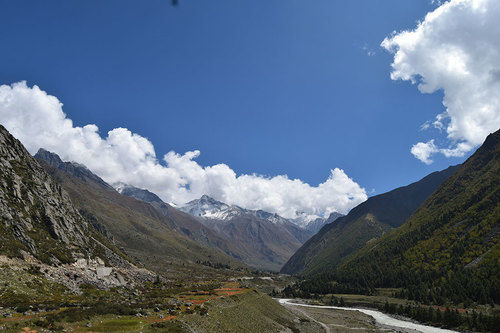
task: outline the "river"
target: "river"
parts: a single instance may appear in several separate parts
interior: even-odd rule
[[[291,299],[277,299],[280,304],[287,305],[316,308],[353,311],[358,311],[370,316],[373,317],[378,324],[388,326],[399,328],[407,329],[425,333],[456,333],[456,331],[429,326],[416,323],[408,321],[397,319],[378,311],[359,308],[340,307],[332,306],[309,305],[307,304],[296,303]]]

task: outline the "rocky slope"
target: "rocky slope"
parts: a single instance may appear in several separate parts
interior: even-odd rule
[[[86,218],[75,208],[66,191],[50,177],[50,176],[28,152],[4,127],[0,125],[0,213],[1,217],[0,230],[0,255],[2,263],[15,262],[18,267],[29,264],[45,274],[50,279],[77,290],[81,283],[90,283],[103,286],[125,285],[137,269],[128,261],[126,256],[104,237],[96,231]],[[139,275],[149,275],[148,271],[139,271]]]
[[[57,184],[50,177],[40,165],[36,162],[19,141],[12,137],[4,127],[0,125],[0,213],[2,217],[0,251],[8,255],[19,256],[24,252],[47,263],[57,264],[74,262],[79,258],[86,258],[95,254],[97,242],[88,242],[92,236],[87,222],[74,207],[67,193]]]
[[[390,230],[401,225],[437,187],[457,170],[459,166],[454,166],[439,172],[435,172],[414,183],[407,186],[401,187],[386,193],[372,197],[351,210],[348,215],[339,218],[325,226],[299,249],[281,269],[281,273],[294,274],[315,274],[333,269],[343,259],[361,248],[368,242],[381,236]]]

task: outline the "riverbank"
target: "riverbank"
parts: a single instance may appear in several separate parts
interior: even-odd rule
[[[341,307],[333,306],[304,304],[292,299],[277,299],[279,303],[292,310],[301,311],[311,317],[325,328],[325,332],[340,332],[348,329],[350,332],[371,330],[376,331],[384,331],[391,330],[394,332],[411,332],[434,333],[454,333],[455,331],[444,329],[395,318],[378,311],[369,309]]]

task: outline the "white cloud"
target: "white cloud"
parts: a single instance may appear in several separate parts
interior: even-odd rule
[[[432,150],[432,154],[441,153],[447,156],[462,156],[483,142],[486,136],[500,128],[500,25],[498,21],[500,17],[500,0],[450,0],[426,15],[425,19],[414,30],[395,33],[382,42],[382,47],[394,53],[391,76],[393,80],[408,80],[419,85],[418,89],[423,93],[432,93],[441,89],[444,93],[443,103],[447,111],[437,115],[435,120],[426,122],[421,129],[436,128],[447,132],[448,146]],[[415,146],[417,151],[428,144],[420,142],[412,148],[412,154]],[[430,161],[428,156],[422,160]]]
[[[434,160],[430,159],[431,155],[439,151],[439,150],[434,143],[434,140],[431,140],[425,143],[421,142],[420,142],[412,146],[411,151],[412,154],[418,159],[424,163],[430,165],[433,161]]]
[[[326,181],[316,186],[312,186],[298,179],[290,179],[286,176],[265,177],[258,175],[237,175],[226,163],[203,167],[194,160],[200,155],[199,151],[186,152],[182,155],[172,151],[165,155],[162,162],[156,156],[154,146],[148,139],[123,128],[116,128],[108,132],[106,137],[100,136],[97,126],[93,125],[78,127],[64,114],[61,102],[55,97],[49,95],[36,86],[28,87],[24,81],[10,85],[0,85],[0,122],[34,154],[41,147],[60,155],[63,160],[81,163],[110,183],[122,182],[150,190],[166,201],[181,204],[207,194],[219,200],[251,209],[262,209],[280,214],[285,217],[295,217],[297,212],[322,215],[335,211],[343,213],[367,199],[366,191],[345,174],[343,170],[336,168],[332,171]]]

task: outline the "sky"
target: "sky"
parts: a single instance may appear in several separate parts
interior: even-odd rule
[[[454,0],[440,3],[429,0],[340,1],[256,0],[181,0],[174,8],[168,0],[134,1],[50,1],[0,0],[0,121],[33,153],[42,146],[59,154],[64,159],[83,163],[110,183],[124,182],[154,191],[167,201],[179,204],[205,194],[246,208],[265,209],[292,218],[300,212],[321,215],[336,211],[344,213],[370,196],[416,181],[430,173],[464,161],[484,139],[487,134],[500,128],[500,51],[499,2],[494,0]]]

